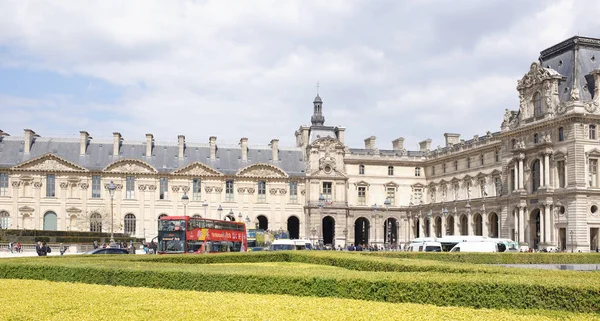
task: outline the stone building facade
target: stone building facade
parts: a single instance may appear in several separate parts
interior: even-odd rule
[[[405,242],[416,237],[454,235],[479,235],[514,239],[533,248],[553,246],[569,250],[594,251],[598,248],[600,192],[599,163],[600,87],[600,40],[577,36],[546,49],[517,83],[519,109],[506,111],[499,130],[465,140],[459,134],[445,133],[445,146],[432,149],[430,139],[423,140],[418,151],[406,151],[401,137],[393,141],[390,149],[379,149],[374,136],[365,139],[365,148],[352,148],[344,144],[345,127],[326,126],[321,96],[315,97],[310,126],[302,126],[295,132],[296,148],[281,149],[276,138],[266,147],[248,147],[248,139],[242,138],[238,146],[218,146],[216,137],[210,137],[208,144],[185,143],[185,136],[179,136],[176,144],[155,142],[151,133],[141,142],[126,141],[116,132],[112,141],[93,140],[87,132],[82,132],[79,140],[40,137],[31,130],[25,130],[22,137],[14,137],[0,131],[0,222],[3,227],[37,229],[96,229],[112,207],[118,231],[149,238],[155,236],[158,216],[181,214],[246,221],[251,227],[289,231],[292,237],[307,238],[324,243],[344,246],[349,243],[392,245]],[[113,206],[105,187],[111,180],[118,186]],[[180,198],[185,192],[191,199],[185,209]]]

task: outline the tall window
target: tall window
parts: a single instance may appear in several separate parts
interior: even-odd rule
[[[539,142],[539,137],[538,133],[535,133],[533,137],[534,143],[534,144],[538,144]]]
[[[192,179],[193,186],[192,191],[192,200],[197,201],[201,200],[201,179],[197,178],[193,178],[195,179]]]
[[[467,168],[470,168],[471,166],[471,161],[470,157],[467,157]]]
[[[390,202],[390,206],[395,206],[395,188],[393,187],[387,187],[387,192],[386,197]]]
[[[289,183],[289,188],[290,202],[295,203],[297,202],[298,188],[297,182],[293,181]]]
[[[234,181],[232,180],[228,180],[227,179],[226,184],[225,193],[226,191],[225,200],[227,202],[233,202],[234,200]]]
[[[416,204],[419,204],[422,200],[423,192],[422,188],[414,188],[413,191],[413,198],[416,202]]]
[[[500,154],[498,150],[496,150],[495,153],[495,162],[499,162],[500,160]]]
[[[359,164],[359,175],[364,175],[365,171],[365,166],[361,164],[360,166]]]
[[[541,96],[539,92],[536,92],[533,97],[534,112],[534,116],[540,116],[542,113],[542,103]]]
[[[263,181],[258,181],[258,201],[261,202],[266,202],[266,183]]]
[[[432,175],[436,175],[435,165],[433,165],[432,168]]]
[[[164,199],[164,200],[168,199],[168,178],[163,177],[161,178],[160,179],[160,199]]]
[[[540,160],[538,159],[533,162],[532,167],[532,191],[535,192],[539,189],[540,183]]]
[[[564,141],[564,128],[562,127],[561,126],[558,130],[558,141]]]
[[[6,173],[0,173],[0,196],[7,196],[8,194],[8,174]]]
[[[442,169],[443,173],[446,173],[446,163],[443,163],[442,165]]]
[[[325,201],[328,202],[332,202],[332,182],[323,182],[323,196],[325,197]]]
[[[135,199],[135,181],[134,176],[126,176],[126,199]]]
[[[93,175],[92,178],[92,198],[100,198],[101,196],[101,177],[98,175]]]
[[[589,139],[596,139],[596,126],[594,125],[589,125]]]
[[[389,176],[393,176],[394,174],[394,167],[392,166],[388,166],[388,174]]]
[[[565,183],[566,179],[565,174],[565,161],[557,161],[558,182],[558,186],[559,188],[563,188],[566,186]]]
[[[135,215],[131,214],[127,214],[124,218],[124,232],[125,234],[134,235],[136,232],[136,219]]]
[[[0,214],[0,229],[9,229],[11,226],[11,222],[9,213],[5,211],[1,211]]]
[[[596,159],[589,159],[589,186],[594,187],[598,187],[598,179],[597,175],[598,167],[598,160]]]
[[[366,187],[362,186],[360,187],[358,187],[358,204],[361,205],[366,205]]]
[[[90,232],[102,232],[102,216],[98,213],[94,213],[90,215]]]
[[[484,156],[482,153],[480,156],[480,165],[484,165]]]
[[[46,188],[46,197],[54,197],[56,196],[55,191],[55,175],[53,174],[49,174],[47,175]]]
[[[516,170],[512,169],[510,171],[510,191],[514,191],[516,186],[515,171]]]
[[[421,172],[421,171],[420,167],[416,167],[415,170],[415,176],[419,177]]]
[[[456,159],[454,162],[454,170],[457,171],[458,169],[458,162]]]

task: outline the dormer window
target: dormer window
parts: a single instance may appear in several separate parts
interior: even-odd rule
[[[538,92],[536,92],[533,97],[534,115],[535,117],[542,115],[542,105],[541,94]]]

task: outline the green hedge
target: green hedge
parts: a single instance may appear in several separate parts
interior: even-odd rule
[[[600,264],[600,253],[545,253],[541,252],[535,253],[517,253],[513,252],[509,253],[449,253],[445,252],[441,253],[425,252],[364,252],[360,255],[367,256],[384,257],[391,258],[428,260],[446,262],[454,262],[478,264]]]
[[[367,277],[371,272],[352,272],[353,277],[334,274],[303,276],[292,274],[253,274],[227,273],[227,265],[218,266],[210,272],[199,267],[192,271],[188,263],[186,271],[157,266],[152,269],[137,267],[124,260],[114,260],[122,265],[104,266],[100,262],[113,260],[112,256],[102,257],[94,260],[99,264],[85,266],[65,264],[60,266],[61,258],[39,258],[35,260],[0,260],[0,278],[45,280],[99,284],[204,291],[216,291],[264,294],[283,294],[299,296],[333,297],[392,302],[407,302],[448,306],[462,306],[480,308],[509,309],[542,309],[600,313],[600,287],[596,285],[578,285],[552,284],[552,280],[538,284],[525,277],[521,283],[513,276],[491,278],[481,274],[405,273],[395,273],[389,274],[377,272],[375,277]],[[269,259],[268,255],[249,256],[243,259],[238,256],[229,256],[221,260],[218,255],[194,256],[198,261],[220,261]],[[273,259],[283,259],[288,254],[273,255]],[[177,261],[169,258],[171,262]]]

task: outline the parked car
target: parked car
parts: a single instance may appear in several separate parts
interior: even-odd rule
[[[91,251],[83,253],[86,254],[129,254],[129,253],[126,249],[114,248],[98,248],[100,249],[95,249]]]

